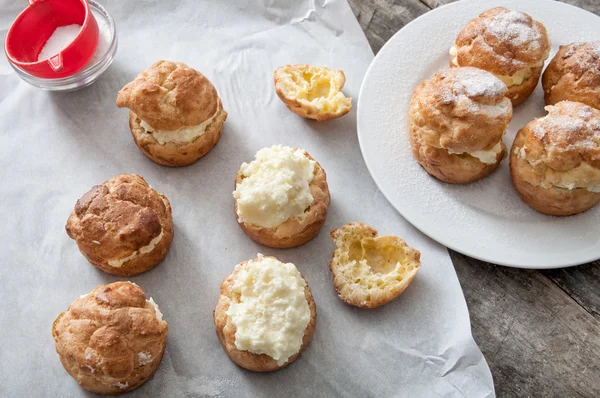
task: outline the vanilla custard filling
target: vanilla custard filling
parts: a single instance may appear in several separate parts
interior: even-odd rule
[[[218,107],[214,115],[200,124],[193,126],[185,126],[178,129],[169,131],[165,130],[157,130],[141,119],[140,126],[144,129],[146,133],[152,135],[158,142],[161,146],[167,143],[186,144],[192,142],[205,133],[208,126],[209,126],[219,113],[221,109]]]
[[[109,260],[108,263],[110,266],[118,268],[128,261],[129,261],[142,254],[146,254],[151,252],[157,245],[161,240],[163,236],[163,232],[161,229],[161,233],[155,238],[147,245],[135,251],[130,255],[124,258],[118,259]]]
[[[497,143],[489,150],[481,150],[469,152],[459,153],[453,151],[447,148],[448,153],[453,154],[467,154],[476,158],[483,163],[488,164],[496,164],[497,155],[502,151],[502,140]]]
[[[255,354],[265,354],[277,361],[278,365],[282,365],[287,362],[289,358],[299,352],[301,348],[305,330],[311,318],[311,314],[305,294],[306,283],[294,264],[281,262],[275,258],[265,257],[258,253],[257,259],[248,261],[244,267],[237,265],[233,283],[233,293],[239,295],[239,302],[231,302],[226,314],[236,327],[235,340],[235,345],[238,350],[251,352]]]
[[[306,151],[299,149],[295,150],[286,146],[277,145],[269,148],[263,148],[256,153],[254,162],[241,164],[240,170],[244,178],[237,186],[233,194],[237,204],[237,214],[238,220],[267,228],[275,228],[290,218],[302,215],[314,200],[310,190],[310,184],[314,177],[314,171],[316,162],[306,157]]]
[[[163,321],[163,315],[158,306],[150,296],[150,299],[146,300],[147,302],[153,306],[155,310],[155,314],[158,321]]]
[[[498,78],[503,81],[508,88],[518,85],[522,84],[526,80],[532,75],[532,70],[539,67],[543,66],[545,60],[548,56],[547,52],[544,57],[537,63],[519,70],[511,75],[501,75],[493,74]],[[451,63],[456,66],[459,66],[458,61],[458,50],[455,44],[450,49],[449,53],[452,57]]]
[[[509,88],[513,86],[520,85],[532,75],[532,70],[539,67],[543,66],[545,58],[542,59],[542,60],[533,65],[519,70],[511,75],[494,75],[504,82],[507,86]]]
[[[456,66],[458,67],[459,66],[457,57],[458,53],[458,50],[455,44],[450,48],[449,53],[452,58],[451,63]]]
[[[540,182],[539,186],[545,189],[553,188],[553,187],[571,190],[576,189],[585,189],[590,192],[596,193],[600,193],[600,172],[595,168],[591,166],[587,163],[583,162],[578,166],[570,170],[563,172],[559,172],[547,167],[544,177]],[[518,157],[528,162],[533,166],[539,164],[542,160],[531,160],[526,157],[526,152],[525,147],[521,148],[516,147],[514,152]]]

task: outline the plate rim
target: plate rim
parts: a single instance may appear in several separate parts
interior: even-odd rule
[[[534,265],[530,264],[524,265],[489,258],[473,252],[471,247],[463,248],[458,247],[436,232],[426,231],[420,226],[417,225],[407,211],[402,211],[400,206],[393,202],[383,188],[383,184],[372,170],[372,166],[366,158],[363,140],[364,132],[361,134],[361,113],[363,93],[366,83],[373,71],[373,67],[388,49],[392,44],[402,33],[402,31],[419,20],[431,18],[439,13],[444,11],[449,8],[453,8],[460,4],[470,3],[481,4],[480,0],[462,0],[460,1],[446,4],[426,12],[411,21],[400,29],[389,39],[386,42],[377,53],[370,64],[361,83],[357,104],[356,121],[358,142],[363,160],[372,178],[380,192],[396,211],[414,227],[422,233],[442,245],[459,253],[478,260],[506,267],[522,269],[539,269],[537,270],[564,268],[580,265],[600,260],[600,253],[591,257],[578,259],[575,261],[561,261],[553,263],[551,262],[544,265]],[[558,1],[548,0],[535,0],[520,0],[524,3],[552,3],[554,7],[562,8],[575,9],[579,12],[586,13],[595,17],[600,20],[600,16],[576,6]]]

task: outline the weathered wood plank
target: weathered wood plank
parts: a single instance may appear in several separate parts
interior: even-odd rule
[[[523,270],[497,266],[472,259],[457,253],[451,252],[471,314],[473,333],[491,368],[498,396],[583,397],[600,397],[600,323],[540,272],[531,270]]]
[[[600,261],[570,268],[542,271],[543,274],[554,282],[588,312],[594,316],[600,322]]]
[[[440,6],[443,5],[457,1],[458,0],[421,0],[421,2],[425,4],[432,9]]]
[[[402,27],[417,17],[431,9],[417,0],[406,1],[400,0],[349,0],[349,3],[361,26],[372,48],[375,53]]]
[[[581,8],[596,14],[600,16],[600,1],[596,0],[561,0],[562,2],[577,6]]]

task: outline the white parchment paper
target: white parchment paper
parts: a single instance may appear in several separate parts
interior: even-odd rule
[[[356,137],[355,110],[338,120],[321,123],[304,120],[288,111],[275,94],[271,72],[287,63],[309,63],[343,69],[347,78],[346,93],[356,99],[364,73],[374,56],[346,1],[281,1],[112,1],[102,3],[116,19],[120,46],[114,65],[92,86],[77,92],[56,94],[30,87],[16,76],[3,56],[0,62],[0,218],[0,281],[0,396],[80,396],[86,394],[60,365],[51,334],[52,321],[74,300],[100,284],[120,280],[89,266],[63,228],[76,200],[91,187],[119,173],[138,173],[172,202],[176,236],[165,262],[149,272],[130,278],[159,304],[169,327],[167,351],[154,378],[130,395],[184,397],[217,396],[445,396],[493,397],[492,375],[472,338],[466,304],[446,250],[415,230],[393,210],[376,188],[364,164]],[[317,305],[317,328],[311,343],[299,360],[285,369],[271,374],[255,374],[235,366],[223,351],[216,336],[212,316],[221,280],[241,261],[254,257],[258,251],[296,264],[310,285]],[[207,155],[192,166],[172,170],[151,162],[136,148],[127,127],[127,111],[115,108],[116,92],[140,71],[160,59],[180,60],[201,71],[214,83],[229,114],[220,143]],[[233,212],[233,180],[240,163],[251,160],[258,149],[277,143],[306,149],[326,170],[332,197],[327,223],[317,238],[298,249],[274,250],[253,243],[238,227]],[[376,310],[361,310],[345,305],[334,292],[328,263],[334,247],[327,232],[353,220],[373,225],[381,234],[396,234],[422,252],[422,268],[409,288],[395,301]],[[0,0],[0,35],[3,41],[8,27],[26,2]]]

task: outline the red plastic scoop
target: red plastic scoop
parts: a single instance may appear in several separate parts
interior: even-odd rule
[[[70,76],[83,68],[92,57],[98,44],[98,26],[86,0],[29,0],[29,5],[16,19],[7,33],[5,44],[5,52],[10,62],[32,75],[43,78],[60,78]],[[69,45],[57,54],[47,59],[38,61],[38,57],[44,46],[56,28],[74,24],[81,25],[81,29],[78,34]]]

